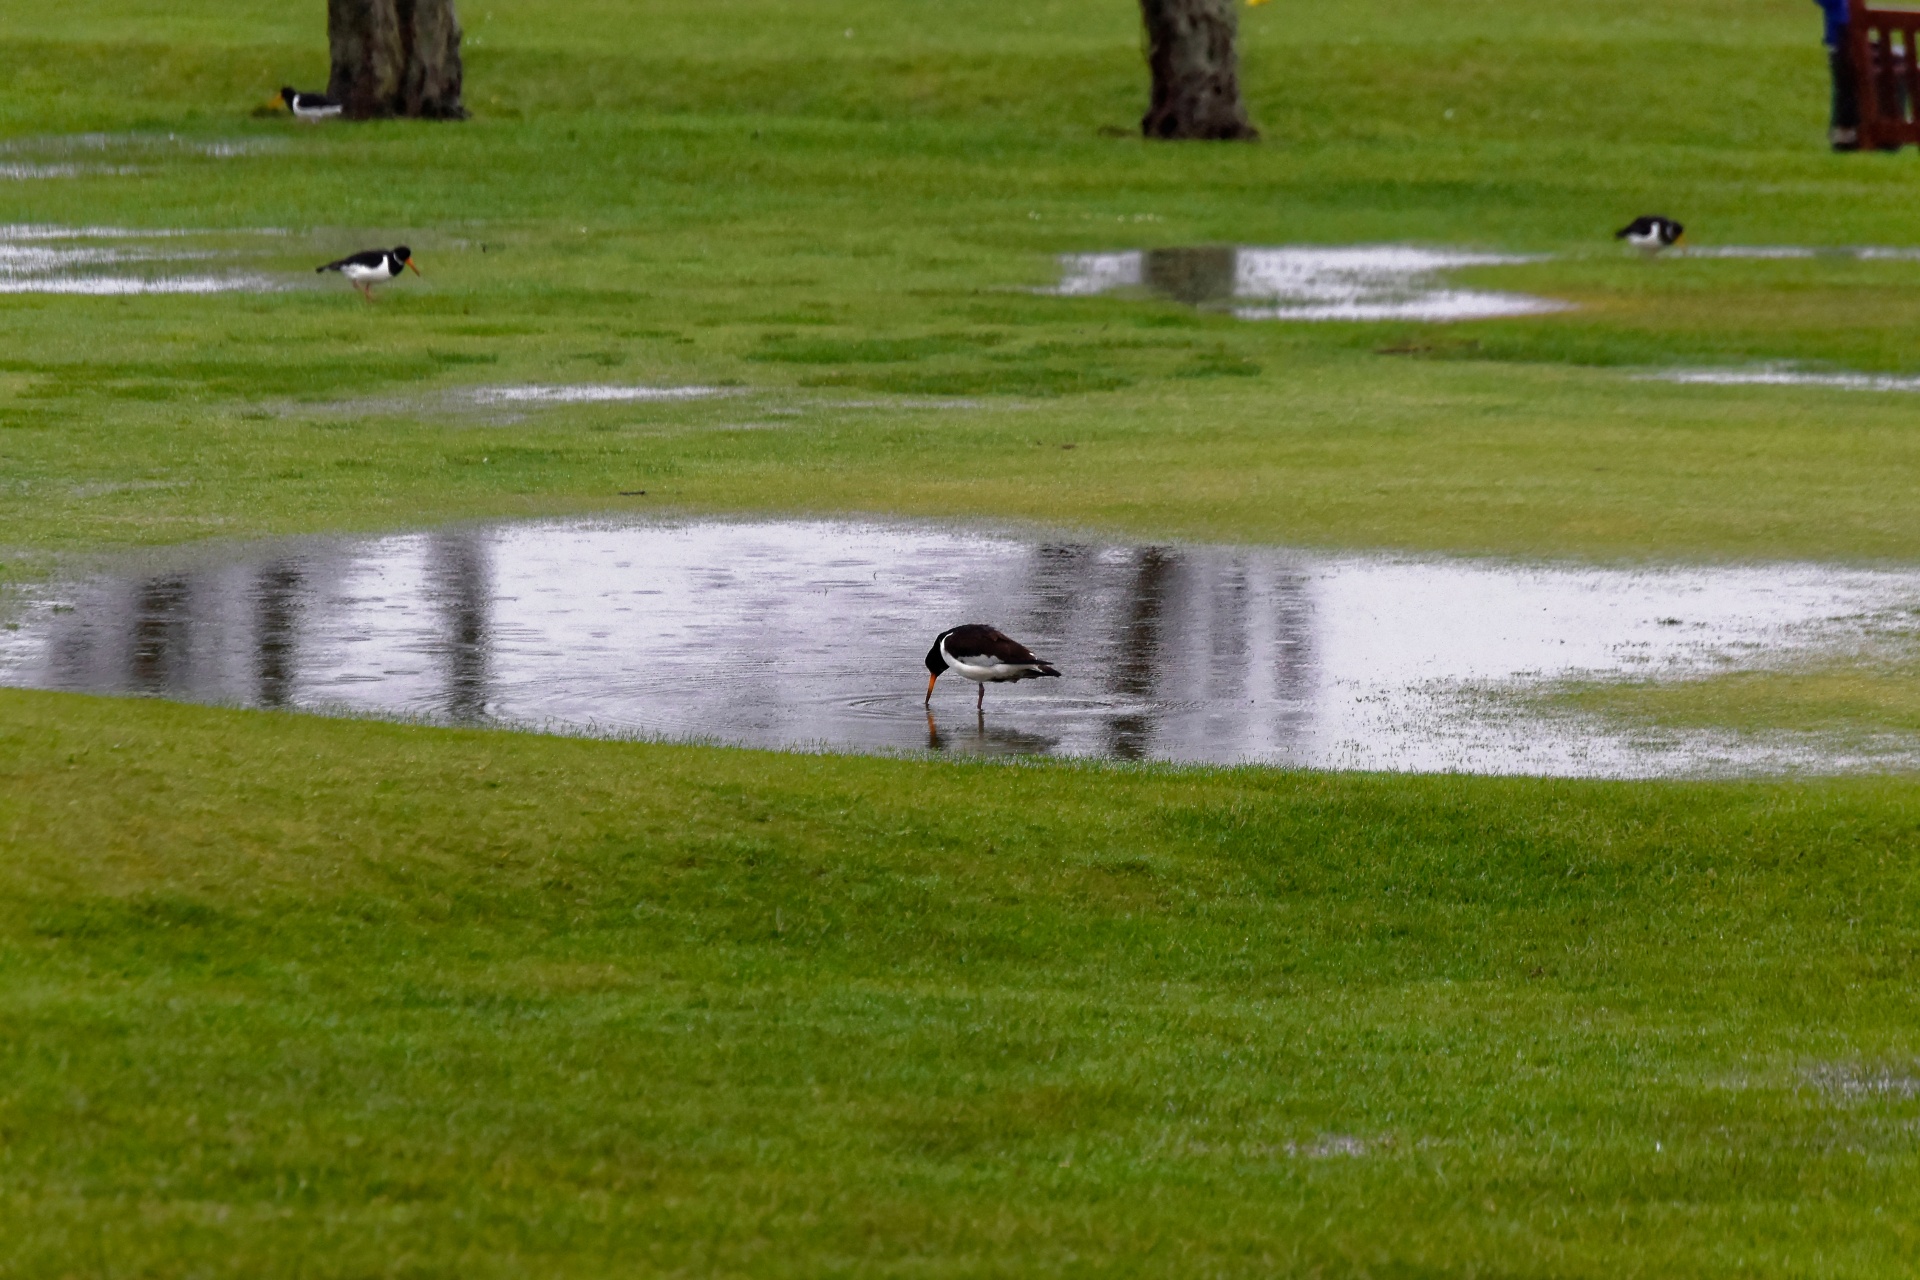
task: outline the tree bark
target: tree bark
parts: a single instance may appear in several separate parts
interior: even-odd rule
[[[463,72],[460,51],[461,31],[452,0],[327,0],[331,67],[328,95],[342,104],[344,118],[363,120],[398,116],[433,119],[461,119],[467,115],[461,101]]]
[[[461,102],[463,67],[460,50],[462,33],[452,0],[397,0],[403,41],[408,52],[401,90],[402,113],[408,117],[432,119],[463,119],[467,114]]]
[[[1237,22],[1233,0],[1141,0],[1152,86],[1151,106],[1141,122],[1143,136],[1165,139],[1250,140],[1259,136],[1249,121],[1240,95],[1236,48]]]

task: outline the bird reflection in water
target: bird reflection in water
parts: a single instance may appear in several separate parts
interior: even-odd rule
[[[989,727],[984,711],[976,711],[973,725],[967,730],[943,733],[933,712],[928,710],[927,717],[928,750],[943,753],[994,756],[1052,755],[1061,743],[1059,737],[1003,726]]]

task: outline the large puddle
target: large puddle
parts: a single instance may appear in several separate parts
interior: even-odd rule
[[[1843,570],[1813,565],[1620,569],[1226,547],[1116,544],[915,525],[833,521],[632,523],[575,520],[518,523],[382,537],[311,540],[210,551],[53,587],[22,602],[0,635],[0,683],[593,734],[699,739],[747,746],[862,751],[957,751],[1345,768],[1610,776],[1749,774],[1908,766],[1915,756],[1850,756],[1810,740],[1740,738],[1720,732],[1633,732],[1523,696],[1567,679],[1664,678],[1767,665],[1844,647],[1920,604],[1920,571]],[[944,678],[926,715],[922,656],[937,630],[972,619],[997,623],[1061,667],[1063,679],[989,688],[985,716],[976,718],[972,685]]]
[[[1136,290],[1194,305],[1223,307],[1241,319],[1309,321],[1454,321],[1543,314],[1566,309],[1568,304],[1525,294],[1463,288],[1448,283],[1444,273],[1462,268],[1517,265],[1541,260],[1532,257],[1387,245],[1353,246],[1191,247],[1070,255],[1062,259],[1063,277],[1053,291],[1066,297]]]

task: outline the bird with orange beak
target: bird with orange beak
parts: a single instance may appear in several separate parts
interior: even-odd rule
[[[413,270],[417,276],[422,274],[412,260],[411,250],[405,244],[391,249],[363,251],[316,268],[317,273],[332,271],[344,275],[369,302],[374,301],[370,286],[389,281],[397,277],[404,268]]]
[[[1031,650],[995,628],[982,624],[967,624],[941,632],[926,656],[925,664],[930,673],[925,700],[929,704],[939,675],[949,670],[978,685],[977,709],[983,708],[985,683],[1009,682],[1045,676],[1058,677],[1060,673],[1048,662],[1037,657]]]

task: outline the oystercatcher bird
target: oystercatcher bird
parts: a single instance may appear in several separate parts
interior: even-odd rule
[[[1614,234],[1615,240],[1623,240],[1650,256],[1674,245],[1684,234],[1683,224],[1661,215],[1642,215]]]
[[[279,95],[296,118],[304,121],[315,122],[342,114],[342,105],[324,94],[298,91],[290,86],[282,86]]]
[[[1045,676],[1057,677],[1060,673],[1048,662],[1039,658],[1029,649],[997,629],[983,624],[968,624],[945,630],[937,636],[925,659],[925,664],[930,673],[926,696],[929,706],[936,681],[941,674],[950,669],[962,677],[978,684],[977,708],[983,707],[985,683],[1011,682]]]
[[[391,280],[399,275],[404,267],[413,270],[416,275],[422,274],[412,260],[410,249],[402,244],[392,249],[363,251],[316,268],[316,273],[334,271],[343,274],[369,302],[374,301],[370,286]]]

